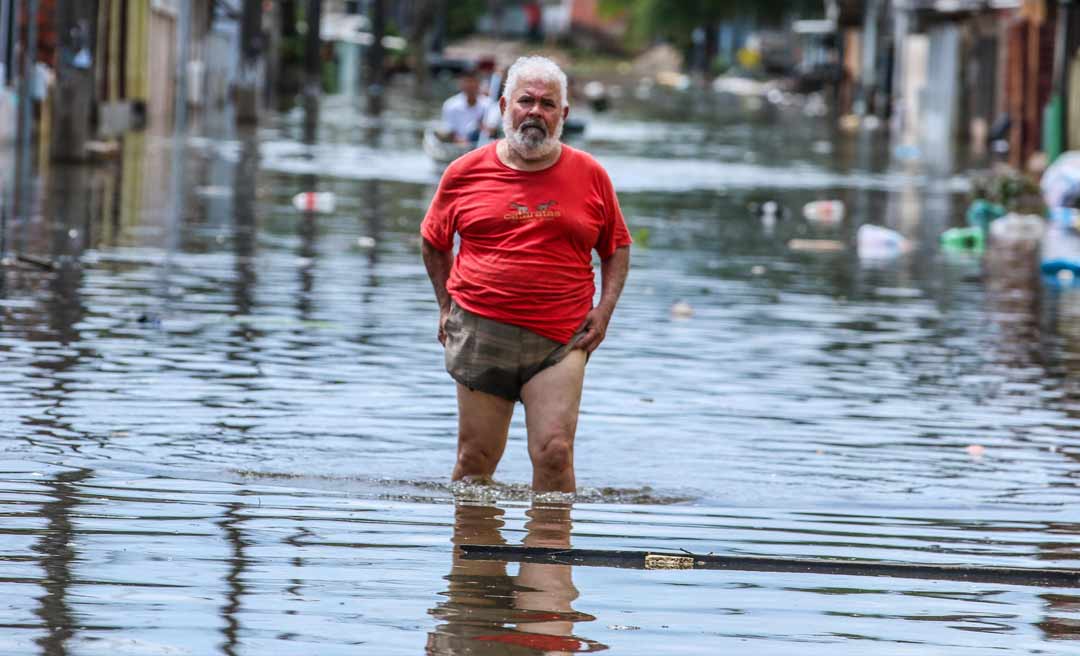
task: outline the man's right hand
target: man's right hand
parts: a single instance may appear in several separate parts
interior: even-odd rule
[[[438,250],[425,238],[422,242],[422,255],[425,266],[434,289],[436,300],[439,306],[439,319],[437,335],[439,342],[445,346],[445,324],[450,313],[451,299],[447,292],[446,287],[453,261],[453,255],[452,250],[442,251]]]

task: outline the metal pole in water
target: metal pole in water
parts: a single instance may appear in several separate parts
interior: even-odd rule
[[[847,559],[806,558],[676,553],[591,549],[530,547],[514,545],[484,545],[467,544],[458,546],[466,560],[487,560],[644,569],[698,569],[857,576],[951,581],[1046,587],[1080,588],[1080,570],[1016,567],[916,564]]]
[[[38,33],[37,28],[38,0],[27,0],[27,37],[22,50],[23,62],[22,76],[20,81],[19,102],[18,147],[16,159],[16,172],[14,208],[19,237],[15,241],[15,252],[21,251],[23,228],[28,220],[30,176],[33,167],[32,156],[32,84],[34,77],[36,60]]]
[[[7,80],[11,74],[11,69],[12,61],[8,56],[10,43],[11,21],[11,0],[0,0],[0,64],[3,64],[4,69],[0,76],[0,87],[5,86]]]
[[[187,124],[187,65],[191,25],[190,2],[180,1],[179,30],[175,79],[173,118],[173,138],[170,174],[168,231],[167,236],[166,264],[163,269],[165,298],[168,299],[168,278],[171,267],[171,259],[179,243],[180,224],[182,220],[183,208],[184,155]]]

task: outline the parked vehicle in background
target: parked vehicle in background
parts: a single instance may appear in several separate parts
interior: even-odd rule
[[[794,38],[796,62],[793,73],[796,80],[798,90],[802,92],[820,91],[828,84],[838,81],[842,74],[838,51],[837,33],[835,24],[829,20],[802,20],[794,22],[792,28]]]
[[[789,32],[777,30],[762,30],[751,35],[746,42],[745,49],[757,52],[761,68],[766,75],[777,76],[786,76],[794,70],[797,63],[797,54],[792,45],[792,36]]]

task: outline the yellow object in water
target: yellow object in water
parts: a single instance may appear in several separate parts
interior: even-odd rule
[[[761,66],[761,54],[759,51],[747,48],[742,48],[736,53],[736,58],[740,66],[746,69],[755,69]]]
[[[694,559],[690,557],[654,554],[647,554],[645,558],[645,569],[693,569],[694,565]]]

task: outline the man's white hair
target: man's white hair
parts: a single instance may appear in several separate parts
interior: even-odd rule
[[[563,107],[568,106],[567,89],[567,76],[555,62],[548,58],[541,56],[525,56],[517,59],[509,69],[503,95],[507,102],[511,102],[511,96],[522,81],[538,81],[558,84]]]

